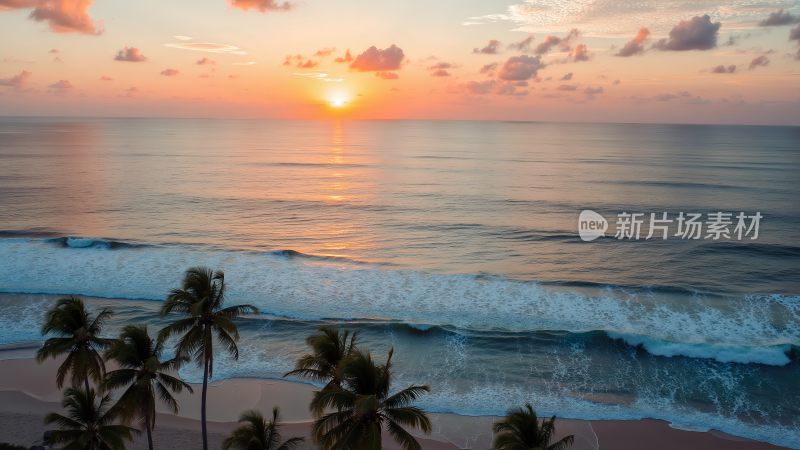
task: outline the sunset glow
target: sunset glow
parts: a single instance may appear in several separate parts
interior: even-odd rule
[[[0,114],[133,115],[317,118],[345,109],[352,118],[514,119],[519,120],[765,123],[799,123],[800,109],[798,5],[796,1],[759,0],[739,9],[739,1],[701,2],[645,1],[622,8],[623,2],[580,1],[573,8],[566,2],[546,2],[538,0],[443,1],[434,8],[416,1],[387,5],[367,5],[355,0],[336,2],[211,1],[202,3],[124,2],[56,2],[34,9],[35,2],[0,0],[0,27],[8,38],[0,42]],[[142,28],[141,19],[164,8],[162,20]],[[191,9],[191,22],[182,17],[181,9]],[[415,33],[400,32],[413,22]]]

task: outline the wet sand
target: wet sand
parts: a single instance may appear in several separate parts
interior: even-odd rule
[[[55,384],[56,361],[48,361],[40,365],[28,357],[30,349],[5,350],[1,356],[21,358],[0,360],[0,441],[23,445],[31,445],[39,441],[44,430],[43,417],[50,411],[60,411],[61,394]],[[211,448],[219,448],[224,437],[236,426],[235,422],[241,412],[255,408],[268,415],[274,405],[280,406],[283,423],[283,437],[300,436],[309,437],[311,418],[307,408],[314,389],[311,385],[293,382],[256,379],[232,379],[210,384],[208,398],[209,439]],[[618,421],[591,421],[559,419],[557,423],[558,435],[575,434],[575,450],[603,449],[630,450],[647,448],[654,450],[705,450],[709,449],[764,450],[781,448],[772,445],[739,438],[716,432],[696,432],[672,429],[667,422],[656,420]],[[486,449],[491,446],[491,424],[496,417],[472,417],[449,414],[431,414],[433,432],[428,436],[418,435],[425,450]],[[200,386],[195,386],[195,395],[184,393],[178,397],[181,410],[177,416],[160,407],[154,437],[155,447],[177,450],[199,448],[201,444],[199,418]],[[129,449],[145,449],[147,445],[144,436],[140,436]],[[398,449],[397,445],[386,438],[384,449]]]

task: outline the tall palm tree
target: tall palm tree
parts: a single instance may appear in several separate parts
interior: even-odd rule
[[[279,410],[276,406],[272,411],[272,420],[267,421],[259,411],[252,410],[244,413],[240,416],[239,421],[242,425],[235,429],[230,436],[223,441],[222,450],[293,450],[305,439],[298,437],[294,437],[282,442],[282,438],[279,430],[280,426],[279,421]]]
[[[72,385],[77,386],[83,383],[85,391],[89,391],[89,378],[100,384],[105,373],[105,367],[100,351],[111,344],[113,340],[99,337],[104,323],[113,314],[111,310],[104,308],[93,318],[86,309],[82,300],[76,297],[71,296],[59,299],[56,305],[46,314],[45,321],[41,331],[43,335],[56,335],[47,339],[43,345],[37,352],[36,359],[41,362],[48,358],[55,358],[62,355],[67,355],[57,372],[57,384],[60,389],[63,385],[65,378],[70,375]]]
[[[548,420],[544,419],[540,422],[535,411],[528,402],[524,408],[513,408],[508,411],[505,418],[492,424],[495,435],[492,449],[499,450],[563,450],[573,445],[574,435],[567,436],[551,444],[555,431],[555,415]]]
[[[320,382],[338,385],[340,381],[340,375],[338,369],[341,362],[352,353],[355,348],[358,332],[340,331],[334,327],[322,326],[317,332],[306,339],[307,344],[313,351],[303,356],[297,361],[295,369],[285,374],[284,377],[291,376],[297,376]]]
[[[60,449],[65,450],[125,450],[125,441],[132,441],[133,435],[139,431],[129,426],[115,423],[116,417],[110,406],[112,401],[109,395],[104,395],[98,399],[94,389],[83,390],[75,388],[66,388],[61,406],[66,410],[66,415],[51,413],[45,417],[45,423],[57,425],[58,429],[50,432],[47,440],[49,444],[66,444]]]
[[[425,412],[410,404],[424,393],[430,390],[427,385],[412,385],[394,394],[389,394],[391,382],[391,360],[393,351],[389,352],[387,362],[383,365],[376,364],[369,354],[356,349],[341,365],[341,385],[330,385],[314,394],[311,404],[311,411],[317,419],[313,426],[314,437],[325,450],[371,450],[381,448],[381,435],[384,428],[406,450],[420,450],[420,445],[416,440],[404,427],[418,428],[427,433],[431,431],[431,423]]]
[[[176,357],[194,360],[198,365],[203,367],[203,381],[201,405],[201,423],[203,442],[203,450],[208,450],[206,411],[208,379],[213,377],[214,345],[214,337],[234,359],[238,360],[239,354],[237,344],[239,337],[238,329],[233,320],[244,314],[257,313],[257,308],[251,305],[239,305],[223,307],[225,289],[223,272],[201,267],[187,269],[181,289],[175,289],[171,291],[161,309],[161,317],[173,312],[181,313],[185,317],[176,320],[160,331],[158,339],[163,342],[171,336],[180,335],[175,345]]]
[[[143,422],[146,431],[149,449],[153,450],[152,431],[155,425],[156,414],[155,407],[157,397],[177,414],[178,404],[171,392],[179,393],[186,389],[193,393],[191,386],[168,373],[177,369],[182,360],[177,358],[165,361],[161,360],[163,344],[155,341],[149,336],[147,326],[128,325],[122,331],[119,338],[106,353],[106,358],[115,360],[121,368],[107,373],[104,386],[111,389],[127,387],[117,402],[115,407],[121,416],[127,420],[137,418]]]

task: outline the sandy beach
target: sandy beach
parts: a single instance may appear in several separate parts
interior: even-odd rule
[[[60,410],[61,395],[55,384],[56,361],[50,360],[40,365],[30,358],[30,348],[4,351],[6,359],[0,360],[0,441],[23,445],[31,445],[39,441],[44,430],[43,418],[48,412]],[[211,448],[219,448],[223,439],[236,425],[236,419],[241,412],[250,409],[268,411],[277,404],[281,409],[284,437],[305,436],[309,443],[303,448],[314,448],[309,437],[311,417],[307,408],[314,389],[311,385],[286,381],[254,379],[232,379],[210,384],[209,392],[209,438]],[[739,438],[718,432],[694,432],[671,428],[667,422],[656,420],[619,421],[591,421],[560,419],[557,423],[558,435],[575,434],[574,450],[606,449],[627,450],[647,448],[655,450],[679,449],[690,450],[712,449],[755,450],[777,449],[781,447]],[[433,432],[428,436],[418,436],[425,450],[466,449],[489,449],[491,442],[491,424],[496,417],[472,417],[447,414],[431,414]],[[177,416],[160,409],[153,440],[157,448],[194,449],[200,446],[199,404],[200,396],[183,393],[179,398],[181,410]],[[129,448],[135,450],[146,448],[146,440],[141,435]],[[397,445],[387,439],[384,448],[397,449]]]

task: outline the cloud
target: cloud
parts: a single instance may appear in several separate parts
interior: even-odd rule
[[[31,72],[24,70],[18,74],[14,76],[8,78],[0,79],[0,86],[11,87],[15,89],[20,89],[25,85],[32,74]]]
[[[254,61],[246,61],[244,62],[233,62],[232,65],[241,66],[250,66],[258,64]]]
[[[643,53],[645,50],[644,45],[650,34],[649,28],[641,27],[636,36],[625,44],[615,55],[621,57],[629,57],[634,55]]]
[[[732,74],[736,72],[737,66],[735,65],[717,65],[711,69],[711,73],[720,74]]]
[[[79,33],[96,35],[101,34],[102,30],[98,28],[88,14],[88,10],[91,5],[92,0],[0,0],[0,11],[19,9],[32,9],[29,18],[38,22],[47,22],[51,31],[59,33]]]
[[[749,70],[752,70],[758,67],[764,67],[768,66],[770,62],[769,58],[765,55],[762,55],[755,58],[750,62],[749,66]]]
[[[751,27],[770,13],[779,8],[797,4],[792,0],[638,0],[633,1],[613,0],[516,0],[506,7],[483,16],[468,18],[462,22],[465,26],[505,22],[510,23],[513,30],[549,34],[565,32],[572,28],[578,28],[588,35],[594,36],[617,37],[628,33],[632,24],[646,24],[650,31],[658,35],[668,33],[674,24],[683,19],[707,14],[724,23],[732,29]]]
[[[579,44],[575,46],[575,47],[571,55],[574,62],[588,61],[591,57],[588,51],[588,47],[584,44]]]
[[[328,48],[324,48],[320,49],[316,52],[315,52],[314,56],[319,57],[321,58],[330,56],[336,49],[332,47]]]
[[[391,47],[381,50],[374,46],[372,46],[357,56],[349,66],[351,69],[364,72],[371,71],[388,72],[400,69],[405,57],[403,50],[392,43]]]
[[[472,53],[479,54],[498,54],[501,41],[493,39],[488,42],[486,46],[482,48],[474,48]]]
[[[216,63],[215,61],[206,57],[204,57],[196,61],[196,64],[199,65],[215,65]]]
[[[342,78],[330,77],[327,73],[319,72],[304,72],[300,73],[294,73],[293,75],[298,77],[315,79],[320,81],[338,83],[345,80]]]
[[[168,68],[164,70],[159,73],[163,76],[171,77],[179,75],[179,70],[171,68]]]
[[[235,45],[206,42],[178,42],[176,43],[171,43],[163,44],[167,47],[193,51],[198,51],[216,53],[229,54],[246,55],[245,51]]]
[[[446,62],[442,61],[434,64],[426,68],[430,73],[434,77],[447,77],[451,76],[451,75],[448,69],[451,69],[455,67],[453,64]]]
[[[114,59],[117,61],[134,62],[142,62],[148,60],[141,52],[138,48],[132,47],[125,47],[124,49],[120,50],[117,54]]]
[[[482,66],[479,72],[482,74],[493,75],[495,71],[498,67],[499,63],[495,62],[494,63],[490,63]]]
[[[62,79],[48,86],[48,91],[52,93],[59,94],[63,94],[68,92],[73,89],[74,86],[67,80]]]
[[[534,35],[530,35],[521,41],[515,43],[509,44],[508,48],[525,53],[531,51],[531,45],[534,40]]]
[[[512,96],[521,97],[527,96],[529,92],[527,89],[518,89],[519,87],[523,87],[527,86],[527,82],[521,81],[523,82],[511,83],[499,83],[494,91],[495,94],[500,95]]]
[[[333,62],[340,63],[349,63],[353,61],[353,58],[351,53],[349,49],[346,51],[344,56],[335,58]]]
[[[399,78],[399,76],[397,73],[388,71],[377,71],[379,72],[375,72],[375,76],[382,79],[387,80],[395,80]]]
[[[601,94],[604,92],[604,88],[600,86],[596,87],[589,87],[585,88],[583,92],[589,97]]]
[[[569,51],[571,48],[571,41],[578,37],[580,33],[578,29],[573,29],[563,38],[552,35],[546,36],[544,40],[536,47],[534,52],[539,55],[543,55],[549,52],[557,46],[563,51]]]
[[[103,75],[98,79],[101,81],[113,81],[113,78],[110,77],[105,75]]]
[[[800,16],[795,16],[788,12],[786,12],[782,9],[778,10],[778,11],[770,13],[767,18],[759,22],[759,26],[765,27],[772,26],[776,26],[789,25],[793,24],[800,23]]]
[[[295,6],[288,2],[281,2],[274,0],[231,0],[230,2],[233,7],[246,11],[251,9],[255,9],[263,13],[270,11],[287,11],[293,8]]]
[[[573,91],[577,91],[578,87],[577,85],[573,84],[561,84],[563,85],[559,85],[556,89],[559,91],[565,91],[569,92]]]
[[[573,76],[573,74],[571,71],[560,78],[561,81],[567,81],[572,80]]]
[[[662,39],[656,43],[655,47],[664,50],[673,51],[706,50],[715,48],[717,44],[717,38],[718,32],[721,26],[720,22],[712,23],[709,15],[696,16],[689,20],[684,20],[678,23],[669,33],[669,39]]]
[[[482,95],[490,93],[494,88],[497,83],[495,80],[487,80],[485,81],[471,81],[467,83],[463,86],[467,92],[473,94]]]
[[[522,55],[509,58],[503,65],[499,72],[498,77],[503,80],[512,80],[516,81],[529,79],[536,76],[539,70],[546,67],[539,56],[534,57],[527,55]]]
[[[790,30],[789,40],[794,40],[798,41],[799,44],[800,42],[800,25],[798,25],[798,26]]]

